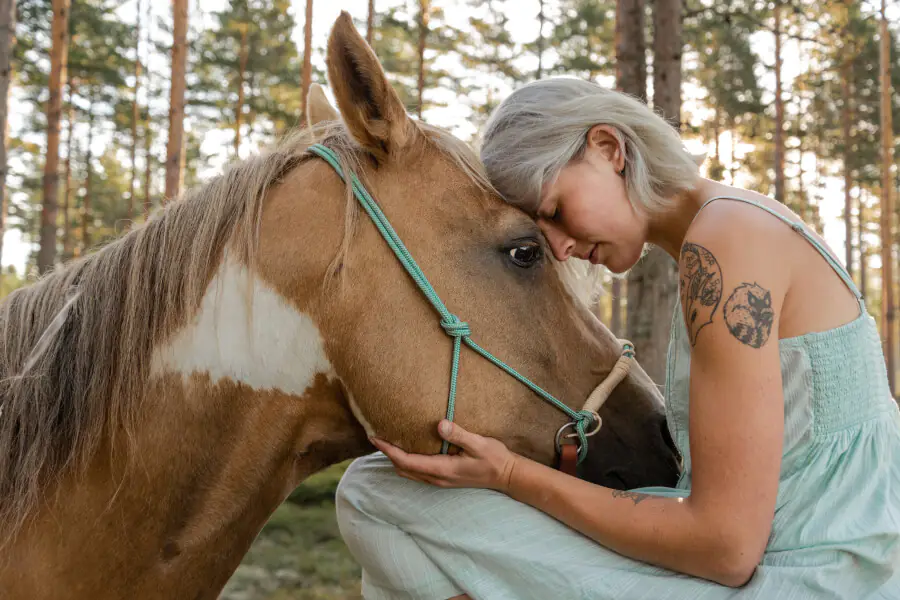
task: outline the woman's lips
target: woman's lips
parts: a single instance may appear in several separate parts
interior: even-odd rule
[[[591,250],[588,256],[588,260],[593,264],[598,264],[596,254],[596,252],[599,246],[599,244],[595,244]]]

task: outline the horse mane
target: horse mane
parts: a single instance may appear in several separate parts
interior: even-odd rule
[[[126,449],[131,446],[154,348],[188,323],[195,314],[225,251],[240,264],[254,265],[262,206],[269,190],[298,165],[312,156],[306,149],[317,140],[332,147],[344,167],[359,173],[364,154],[339,122],[329,122],[289,134],[269,151],[231,165],[224,173],[168,205],[151,219],[94,253],[59,268],[30,286],[12,292],[0,306],[0,549],[12,540],[33,512],[50,483],[74,469],[85,469],[100,448],[118,448],[123,435]],[[416,122],[425,143],[431,143],[463,169],[480,188],[492,189],[473,150],[444,130]],[[359,210],[348,185],[345,230],[335,266],[350,246]]]

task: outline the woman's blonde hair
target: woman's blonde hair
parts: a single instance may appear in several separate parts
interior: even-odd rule
[[[538,209],[544,184],[554,181],[562,168],[572,160],[580,158],[585,150],[588,131],[595,125],[608,125],[614,129],[624,150],[626,188],[630,202],[649,213],[665,209],[671,196],[693,188],[699,176],[698,165],[703,158],[688,153],[674,128],[642,102],[628,95],[580,79],[557,77],[532,82],[516,90],[495,109],[486,125],[481,144],[481,157],[492,185],[511,203],[532,214]]]

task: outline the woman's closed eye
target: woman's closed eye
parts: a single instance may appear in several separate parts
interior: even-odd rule
[[[554,222],[559,222],[561,215],[561,210],[559,206],[560,205],[557,205],[554,210],[551,216],[550,220]]]

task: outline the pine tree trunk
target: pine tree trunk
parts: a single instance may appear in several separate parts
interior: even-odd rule
[[[374,15],[375,11],[374,0],[369,0],[368,5],[367,21],[366,38],[367,43],[371,46],[373,46],[374,24]]]
[[[864,200],[865,195],[864,188],[860,187],[857,199],[858,215],[857,242],[856,246],[858,250],[859,258],[859,286],[860,292],[865,298],[867,295],[867,257],[867,249],[864,236],[866,228],[866,203]]]
[[[644,0],[618,0],[616,6],[615,40],[616,60],[616,86],[618,90],[629,94],[646,102],[647,98],[647,76],[645,30],[645,7]],[[616,336],[622,336],[624,329],[622,321],[622,298],[626,292],[626,281],[616,278],[611,283],[611,308],[610,329]]]
[[[429,22],[430,0],[419,0],[418,43],[418,68],[417,89],[418,93],[417,102],[417,114],[420,120],[423,116],[424,102],[423,98],[424,94],[425,80],[425,52]]]
[[[713,124],[714,138],[715,140],[714,145],[715,161],[716,165],[721,164],[720,153],[720,145],[719,141],[720,135],[720,110],[718,102],[716,102],[714,110]]]
[[[628,274],[628,304],[627,337],[635,343],[641,364],[654,381],[661,383],[665,380],[665,363],[671,320],[677,295],[677,273],[675,261],[662,250],[654,247]],[[682,21],[682,0],[656,0],[654,7],[654,107],[676,127],[680,127],[681,91]]]
[[[539,28],[537,42],[537,52],[538,64],[536,74],[536,79],[540,80],[543,76],[543,65],[544,43],[543,31],[546,20],[546,15],[544,10],[545,6],[545,0],[539,0],[539,14],[538,12]]]
[[[803,164],[805,137],[800,118],[803,109],[798,110],[797,136],[798,140],[798,211],[802,221],[807,221],[809,214],[808,200],[806,196],[806,192],[803,179],[805,174]]]
[[[881,7],[880,38],[881,133],[882,182],[881,215],[882,297],[882,310],[881,321],[883,342],[890,387],[893,396],[895,388],[894,374],[894,325],[895,317],[893,291],[893,264],[891,248],[894,237],[892,224],[893,208],[892,180],[893,150],[892,95],[890,73],[891,64],[890,47],[890,36],[886,14],[886,0],[882,0]]]
[[[144,184],[144,214],[145,220],[149,218],[152,207],[151,184],[152,175],[153,159],[151,148],[153,135],[150,125],[149,117],[145,120],[144,135],[144,149],[145,161]],[[149,105],[147,109],[149,113]]]
[[[137,133],[139,117],[139,102],[138,95],[139,91],[142,65],[140,59],[140,43],[141,21],[140,0],[138,0],[135,37],[135,50],[134,73],[135,80],[133,92],[133,97],[131,121],[131,154],[130,158],[131,166],[130,182],[129,186],[128,223],[129,228],[135,216],[135,199],[136,183],[138,176],[136,160],[139,142]]]
[[[851,109],[852,98],[850,82],[851,70],[851,64],[848,57],[841,67],[841,86],[843,101],[841,112],[844,148],[843,164],[844,182],[844,193],[845,247],[845,264],[848,274],[853,278],[852,198],[851,194],[853,183],[851,161],[852,152]]]
[[[148,0],[146,17],[147,27],[145,43],[145,47],[147,54],[146,59],[147,68],[145,69],[146,79],[145,85],[148,101],[146,107],[146,113],[144,123],[144,148],[145,162],[144,185],[144,216],[146,221],[149,217],[152,206],[151,189],[151,179],[153,158],[151,149],[153,137],[153,132],[150,125],[150,103],[148,99],[152,97],[151,76],[151,72],[149,67],[151,47],[151,33],[152,3]]]
[[[245,96],[245,78],[249,52],[248,47],[248,23],[241,23],[241,37],[239,53],[238,92],[238,96],[237,105],[235,111],[235,124],[234,153],[236,158],[239,158],[239,151],[241,139],[241,125]],[[304,60],[304,83],[305,89],[308,93],[308,85],[306,79],[305,57]]]
[[[91,90],[92,99],[88,111],[88,129],[87,148],[85,162],[86,175],[85,176],[84,193],[82,205],[82,248],[81,255],[87,254],[92,244],[92,240],[90,223],[92,218],[92,163],[93,157],[92,146],[94,131],[94,121],[93,98],[96,94],[96,90]]]
[[[618,0],[616,6],[615,42],[616,52],[616,83],[617,89],[647,102],[647,75],[645,29],[645,0]]]
[[[735,151],[738,137],[735,119],[731,116],[729,125],[730,133],[730,157],[729,172],[730,178],[729,182],[731,185],[735,185],[736,163]]]
[[[47,145],[43,178],[43,203],[41,217],[41,232],[37,266],[41,274],[48,272],[54,265],[56,258],[57,228],[57,213],[59,178],[59,156],[60,122],[62,103],[62,92],[66,79],[66,68],[68,52],[68,25],[70,0],[52,0],[53,15],[51,29],[52,40],[51,45],[49,89],[50,93],[47,110]]]
[[[785,202],[785,168],[784,159],[785,155],[784,136],[784,125],[785,121],[784,110],[782,80],[782,63],[781,4],[780,0],[776,0],[774,10],[775,64],[775,110],[776,114],[774,138],[775,150],[775,199],[783,203]]]
[[[303,115],[302,122],[305,122],[307,96],[308,96],[312,78],[312,67],[311,63],[312,41],[313,0],[307,0],[306,7],[304,30],[304,50],[302,80],[302,97]]]
[[[175,199],[180,193],[181,169],[181,154],[183,145],[185,104],[185,77],[187,50],[188,0],[173,0],[174,34],[173,38],[169,116],[169,132],[167,145],[166,166],[166,178],[164,202]]]
[[[6,187],[8,154],[8,113],[11,72],[11,62],[12,50],[15,43],[15,30],[16,4],[15,0],[0,0],[0,260],[2,260],[3,238],[6,228],[6,223],[8,208],[8,191]]]
[[[71,228],[71,204],[72,182],[72,163],[74,147],[73,138],[75,115],[75,108],[73,100],[75,93],[74,83],[70,82],[69,87],[69,98],[67,126],[67,147],[65,165],[65,184],[63,196],[62,219],[63,224],[62,243],[63,261],[71,259],[74,255],[73,242]]]

